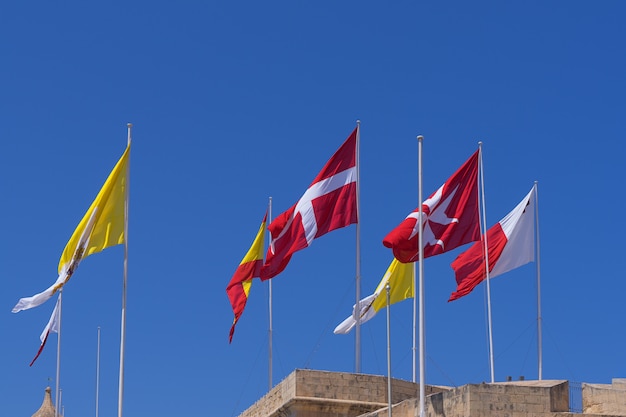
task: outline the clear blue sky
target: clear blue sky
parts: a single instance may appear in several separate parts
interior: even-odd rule
[[[515,2],[490,1],[436,3],[401,1],[391,4],[369,1],[309,2],[120,1],[106,2],[4,2],[0,7],[1,98],[0,103],[1,280],[0,305],[0,387],[3,415],[30,416],[39,407],[45,386],[55,381],[56,335],[32,368],[28,368],[54,303],[16,314],[9,312],[18,299],[46,289],[56,278],[56,265],[67,241],[126,145],[126,122],[134,123],[131,162],[128,303],[124,416],[203,415],[236,416],[267,392],[267,284],[256,281],[231,346],[227,340],[233,314],[224,289],[255,236],[271,195],[275,216],[295,203],[330,156],[361,119],[362,294],[371,294],[392,258],[381,239],[417,206],[417,134],[424,135],[424,188],[429,195],[483,143],[488,224],[499,221],[539,182],[544,331],[544,378],[603,383],[626,375],[624,293],[624,181],[626,121],[626,3],[620,0],[593,1]],[[354,335],[334,336],[331,329],[349,314],[354,301],[355,225],[328,234],[294,256],[286,270],[274,279],[274,383],[298,368],[351,372],[354,368]],[[120,245],[85,259],[64,291],[61,384],[66,417],[94,414],[97,327],[102,329],[100,415],[116,415],[117,403],[123,249]],[[456,284],[449,264],[464,248],[426,260],[427,383],[455,386],[489,380],[484,285],[462,300],[446,303]],[[496,379],[537,377],[535,264],[529,264],[492,281]],[[411,301],[392,307],[392,367],[395,378],[411,379]],[[363,325],[363,373],[386,374],[385,315]]]

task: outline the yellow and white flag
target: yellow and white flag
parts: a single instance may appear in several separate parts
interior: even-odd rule
[[[386,286],[388,282],[390,286],[390,304],[396,303],[405,299],[414,297],[414,290],[413,286],[414,278],[414,272],[413,263],[401,263],[395,257],[377,287],[374,293],[360,301],[358,310],[356,304],[353,308],[353,313],[335,328],[334,334],[348,334],[356,324],[356,314],[360,314],[360,322],[363,323],[371,319],[380,310],[386,307],[387,303]]]
[[[70,238],[61,256],[58,268],[58,277],[54,284],[44,291],[33,296],[20,299],[12,311],[14,313],[41,305],[55,294],[71,277],[81,260],[90,255],[101,251],[106,248],[124,243],[126,238],[125,234],[126,226],[126,198],[128,183],[128,167],[130,151],[130,143],[121,157],[109,175],[103,186]]]

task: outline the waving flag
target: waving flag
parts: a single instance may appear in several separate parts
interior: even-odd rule
[[[422,204],[422,211],[424,219],[423,230],[424,258],[441,254],[464,244],[480,239],[478,200],[478,163],[479,151],[475,152],[445,183]],[[383,243],[386,247],[391,248],[396,259],[403,263],[416,261],[418,257],[419,208],[413,212],[384,238]]]
[[[229,339],[229,343],[232,342],[236,324],[241,316],[246,305],[252,283],[253,278],[260,276],[263,258],[264,240],[267,214],[266,214],[252,245],[237,268],[226,289],[227,294],[229,298],[235,316],[230,330]]]
[[[330,159],[297,203],[288,210],[278,216],[268,227],[271,234],[271,241],[261,273],[261,279],[266,280],[278,275],[287,265],[293,253],[309,246],[313,240],[333,230],[358,222],[357,205],[357,186],[356,149],[358,130],[358,126],[334,155]]]
[[[492,278],[528,263],[534,261],[534,236],[535,188],[533,188],[526,197],[504,218],[487,231],[488,261],[490,274],[490,278]],[[486,278],[486,272],[484,252],[484,240],[475,243],[467,250],[459,255],[451,264],[454,271],[457,283],[457,291],[451,294],[449,301],[455,300],[470,293],[476,286]]]
[[[31,362],[29,366],[32,366],[36,360],[40,355],[47,341],[47,339],[50,333],[59,333],[60,321],[60,308],[61,296],[59,295],[51,316],[46,326],[40,336],[41,344],[39,349],[35,357]]]
[[[130,151],[130,144],[115,166],[91,205],[70,238],[61,256],[58,268],[58,278],[53,285],[41,293],[20,299],[11,312],[15,313],[41,305],[55,294],[71,277],[81,260],[90,255],[101,251],[106,248],[120,244],[125,243],[125,224],[126,220],[125,207],[128,176],[128,163]]]
[[[414,296],[414,290],[413,286],[414,278],[414,273],[413,263],[401,263],[394,258],[373,294],[361,300],[360,301],[358,310],[355,304],[353,308],[353,314],[347,318],[335,328],[334,334],[348,334],[356,324],[356,314],[360,314],[360,322],[363,323],[375,316],[377,312],[386,307],[387,303],[386,286],[389,282],[390,288],[390,305]]]

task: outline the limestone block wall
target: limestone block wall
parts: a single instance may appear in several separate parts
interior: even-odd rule
[[[522,385],[514,383],[504,384],[481,384],[467,385],[428,396],[425,403],[427,417],[538,417],[551,417],[557,415],[561,417],[572,416],[568,413],[569,405],[568,381],[537,381],[535,382],[526,382]],[[393,417],[414,417],[419,406],[417,399],[410,399],[392,407]],[[387,407],[372,413],[367,414],[360,417],[384,417],[388,415]]]
[[[295,370],[296,397],[307,397],[337,399],[347,401],[370,402],[388,404],[387,394],[388,390],[387,378],[383,376],[306,370]],[[414,398],[418,395],[419,385],[408,381],[392,379],[392,403],[397,403],[410,398]],[[444,388],[428,386],[426,390],[427,395],[442,390]]]
[[[626,379],[613,379],[612,384],[594,384],[582,383],[582,390],[583,413],[604,414],[618,416],[626,416]]]
[[[569,389],[567,381],[526,381],[528,382],[513,383],[489,384],[469,385],[470,411],[471,416],[481,416],[506,415],[510,416],[547,415],[554,412],[569,412]]]
[[[279,415],[280,409],[284,407],[289,401],[291,399],[295,397],[296,378],[294,373],[292,373],[272,389],[263,397],[257,401],[239,416],[242,417],[268,417],[274,415]]]
[[[388,402],[387,394],[388,390],[387,378],[383,376],[308,370],[296,370],[275,387],[267,394],[244,412],[240,417],[304,417],[317,416],[332,417],[337,416],[344,417],[357,416],[386,406]],[[392,403],[398,403],[410,398],[418,397],[419,385],[403,380],[392,379]],[[446,388],[427,386],[426,395],[444,390]]]

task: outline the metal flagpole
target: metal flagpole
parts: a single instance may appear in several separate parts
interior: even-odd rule
[[[56,379],[55,400],[55,417],[59,417],[60,397],[60,372],[61,338],[62,309],[62,294],[63,290],[61,287],[59,290],[59,296],[58,303],[59,301],[58,320],[58,324],[57,347]]]
[[[98,325],[97,332],[97,346],[96,381],[96,386],[95,409],[95,417],[98,417],[99,413],[99,394],[100,372],[100,349],[101,329]]]
[[[487,238],[486,221],[485,190],[484,192],[484,177],[482,157],[482,142],[479,142],[479,158],[481,191],[483,238],[483,248],[485,259],[486,286],[487,290],[488,325],[489,347],[490,373],[491,383],[495,382],[494,362],[492,325],[491,302],[489,267],[488,246]]]
[[[272,299],[272,285],[273,280],[270,279],[268,283],[269,300],[268,303],[269,316],[268,337],[268,375],[269,387],[268,391],[272,389],[273,385],[272,369],[273,367],[273,350],[272,346],[273,328],[273,322]],[[272,197],[269,197],[268,210],[268,217],[267,224],[271,223],[272,215]],[[271,234],[270,236],[270,243],[271,241]]]
[[[121,323],[120,355],[119,378],[118,407],[118,417],[122,417],[123,401],[124,375],[124,357],[125,347],[126,325],[126,299],[127,291],[128,269],[128,228],[129,194],[129,180],[130,162],[129,160],[126,174],[124,212],[124,261],[123,284],[122,302]],[[131,137],[132,123],[127,123],[127,130],[128,134],[127,141],[129,147],[131,143]]]
[[[357,308],[355,338],[355,373],[361,373],[361,319],[360,315],[361,283],[360,284],[361,276],[360,231],[361,218],[360,220],[360,120],[357,120],[356,151],[356,173],[357,177],[356,184],[356,188],[357,200],[356,198],[358,220],[356,224],[356,275],[355,279],[356,293],[356,304]]]
[[[535,214],[536,248],[536,257],[537,293],[537,321],[538,343],[538,379],[542,381],[542,325],[541,302],[540,257],[540,245],[538,200],[538,183],[536,180],[534,185],[535,197]]]
[[[391,357],[390,334],[390,286],[388,282],[386,285],[387,317],[387,358],[388,392],[388,416],[392,417],[392,400],[391,377]]]
[[[423,210],[422,203],[423,199],[422,174],[422,148],[423,136],[417,136],[418,142],[418,192],[419,206],[418,210],[419,228],[418,242],[419,278],[419,356],[420,369],[419,371],[420,409],[420,417],[425,417],[425,323],[424,270],[423,262],[424,258],[423,249]]]
[[[413,262],[413,287],[414,291],[413,304],[413,314],[412,349],[412,359],[413,363],[412,376],[412,382],[417,384],[417,327],[417,307],[418,299],[416,292],[418,275],[417,270],[417,262]]]

